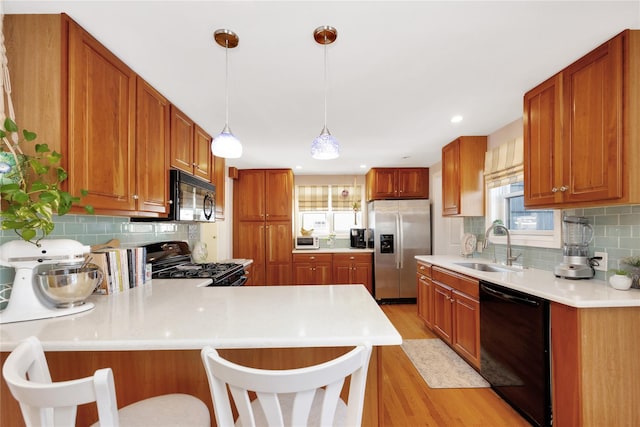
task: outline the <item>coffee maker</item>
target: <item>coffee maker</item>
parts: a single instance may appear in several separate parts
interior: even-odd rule
[[[361,249],[363,248],[367,248],[367,240],[365,234],[367,229],[361,228],[350,228],[350,248],[357,248]]]
[[[589,244],[593,237],[593,230],[586,217],[572,216],[565,216],[563,219],[563,262],[556,266],[554,272],[555,276],[570,279],[588,279],[594,277],[595,271],[591,265],[588,253],[589,249]]]

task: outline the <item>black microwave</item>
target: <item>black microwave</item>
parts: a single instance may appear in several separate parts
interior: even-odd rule
[[[191,222],[215,222],[215,185],[202,180],[182,171],[171,169],[169,175],[169,194],[170,198],[169,213],[169,217],[157,218],[132,218],[131,220],[135,222],[140,221],[168,221]]]

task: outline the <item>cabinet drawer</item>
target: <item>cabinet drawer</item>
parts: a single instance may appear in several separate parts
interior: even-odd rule
[[[344,262],[364,262],[364,263],[372,261],[372,254],[368,253],[341,254],[333,253],[333,261]]]
[[[423,262],[417,262],[417,272],[419,275],[423,275],[428,277],[432,277],[431,269],[432,267],[431,265]]]
[[[300,262],[325,262],[332,263],[332,254],[293,254],[293,263]]]
[[[446,270],[436,266],[432,267],[432,275],[433,279],[449,286],[474,298],[479,298],[479,281],[476,279]]]

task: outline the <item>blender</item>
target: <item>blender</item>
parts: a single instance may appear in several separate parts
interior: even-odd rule
[[[570,279],[588,279],[594,277],[595,271],[591,265],[589,255],[589,244],[593,238],[593,228],[588,222],[588,218],[577,216],[565,216],[563,219],[563,262],[556,266],[554,272],[555,276]]]

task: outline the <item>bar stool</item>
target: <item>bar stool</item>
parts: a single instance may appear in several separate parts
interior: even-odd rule
[[[98,369],[91,377],[66,381],[52,382],[46,358],[40,341],[35,337],[29,337],[18,345],[7,358],[2,370],[3,375],[14,398],[19,402],[23,417],[27,426],[41,426],[48,427],[75,426],[77,405],[97,402],[99,422],[93,425],[110,426],[205,426],[210,427],[210,415],[207,406],[200,400],[193,396],[185,394],[170,394],[154,397],[137,402],[118,410],[113,375],[111,368]]]

